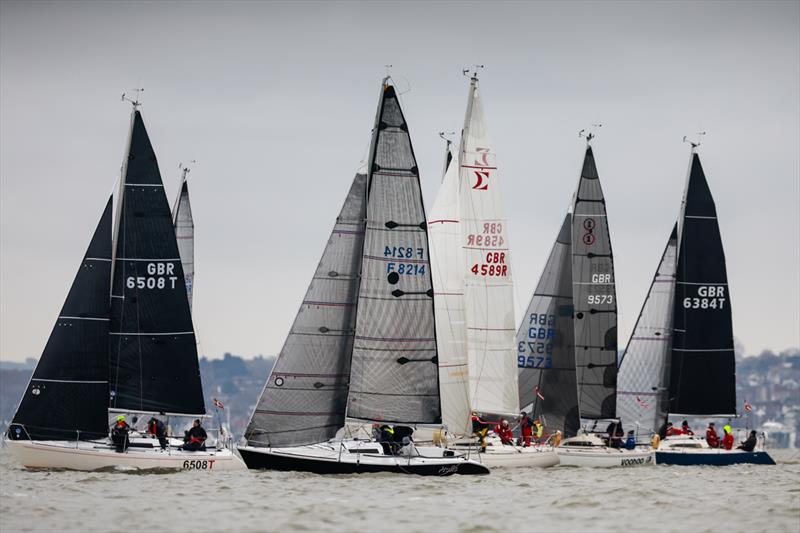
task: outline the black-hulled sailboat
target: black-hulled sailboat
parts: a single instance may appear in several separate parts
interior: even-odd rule
[[[410,439],[397,454],[400,443],[337,437],[347,421],[394,425],[394,438],[411,433],[408,426],[441,424],[436,341],[426,219],[421,194],[418,169],[396,90],[387,77],[382,83],[368,161],[356,175],[300,309],[252,415],[239,452],[249,468],[336,473],[394,472],[427,475],[474,474],[488,473],[488,469],[460,454],[434,446],[416,447]]]
[[[550,431],[559,434],[560,445],[556,449],[561,465],[607,467],[644,465],[653,463],[652,450],[640,448],[630,450],[610,445],[596,429],[601,420],[616,424],[617,315],[613,258],[605,203],[589,134],[582,170],[574,197],[517,334],[520,406],[531,406],[533,417],[539,418]],[[586,431],[581,429],[582,420],[588,426]]]
[[[202,418],[206,412],[200,377],[194,332],[173,221],[156,159],[137,102],[134,102],[128,143],[116,200],[116,217],[112,211],[113,197],[109,199],[62,309],[8,431],[6,441],[13,456],[25,466],[85,470],[111,467],[160,468],[214,470],[243,467],[229,448],[208,443],[203,451],[183,451],[183,441],[168,435],[163,449],[156,438],[137,431],[136,420],[145,416]],[[109,437],[109,419],[127,415],[132,428],[126,446],[115,448]]]
[[[665,426],[669,416],[683,417],[726,418],[736,417],[735,363],[730,295],[724,253],[714,200],[693,142],[686,185],[678,221],[673,229],[638,319],[620,364],[618,410],[646,430],[663,437],[656,451],[656,464],[701,465],[725,465],[742,463],[775,464],[759,443],[754,452],[735,449],[710,448],[704,437],[684,434],[665,436]]]

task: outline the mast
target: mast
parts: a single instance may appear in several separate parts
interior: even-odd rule
[[[724,253],[714,200],[710,190],[696,149],[699,143],[692,143],[689,168],[679,220],[678,248],[675,295],[673,307],[673,336],[669,367],[669,412],[674,414],[736,416],[735,361],[730,298]]]
[[[463,252],[466,263],[463,272],[469,375],[469,392],[473,409],[485,413],[503,416],[515,416],[519,413],[518,374],[515,347],[516,326],[513,303],[513,284],[506,221],[495,154],[490,145],[477,74],[474,70],[471,76],[466,114],[459,151],[459,202]]]

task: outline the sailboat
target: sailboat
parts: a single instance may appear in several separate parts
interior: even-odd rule
[[[513,304],[513,286],[507,228],[495,152],[490,145],[477,73],[473,73],[470,80],[466,114],[457,157],[452,157],[448,144],[445,157],[445,175],[428,221],[431,248],[440,386],[443,424],[451,438],[444,442],[453,449],[478,449],[472,435],[472,412],[488,421],[515,420],[519,417],[517,367],[514,345],[515,322]],[[499,438],[489,437],[485,452],[477,454],[478,460],[490,467],[511,466],[553,466],[559,462],[552,446],[523,446],[502,443]]]
[[[221,443],[209,444],[204,451],[183,451],[182,440],[169,437],[163,450],[155,438],[135,430],[135,420],[141,415],[202,418],[205,412],[194,333],[175,232],[158,165],[139,107],[135,100],[114,215],[113,197],[109,199],[54,327],[8,431],[6,442],[14,458],[25,466],[85,470],[113,467],[208,470],[243,468],[241,461]],[[130,434],[127,449],[117,452],[109,437],[109,415],[133,415],[134,429]]]
[[[615,413],[617,357],[617,313],[613,257],[604,198],[590,142],[594,134],[589,134],[582,169],[577,188],[545,267],[517,333],[520,405],[531,406],[533,416],[543,422],[561,443],[556,448],[561,465],[608,467],[653,464],[653,456],[650,448],[629,450],[609,445],[596,429],[601,420],[619,423]],[[592,424],[588,430],[582,429],[582,420]]]
[[[416,161],[396,89],[387,76],[382,83],[367,163],[358,170],[299,311],[250,419],[239,453],[249,468],[334,473],[392,472],[426,475],[487,474],[487,468],[463,455],[435,446],[414,446],[409,426],[441,424],[441,415],[427,228]],[[402,431],[409,438],[398,455],[390,442],[342,437],[341,430],[348,421],[392,426],[397,437]]]
[[[646,431],[661,435],[669,416],[700,416],[708,418],[736,418],[735,362],[730,294],[724,253],[715,206],[696,148],[698,143],[692,143],[689,167],[679,218],[673,229],[620,364],[620,391],[617,408],[630,420],[636,420]],[[656,463],[686,465],[775,464],[760,442],[753,452],[735,449],[710,448],[704,437],[683,434],[668,436],[660,442],[656,451]]]

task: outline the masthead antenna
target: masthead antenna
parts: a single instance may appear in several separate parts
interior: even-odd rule
[[[588,145],[592,139],[596,137],[596,130],[602,127],[602,123],[591,123],[588,134],[585,129],[581,129],[578,133],[579,138],[581,137],[585,137]]]
[[[182,172],[181,176],[181,180],[185,180],[186,177],[191,170],[191,166],[190,165],[196,164],[197,160],[193,159],[188,162],[188,164],[184,164],[183,162],[179,163],[179,168]]]
[[[439,133],[439,137],[444,140],[445,140],[448,146],[453,142],[450,137],[450,136],[455,135],[455,131],[440,131]]]
[[[683,139],[684,143],[688,142],[691,146],[691,151],[694,152],[695,150],[701,143],[702,136],[706,135],[706,131],[699,131],[701,132],[697,132],[697,138],[696,142],[688,138],[688,136],[684,136]]]
[[[136,94],[134,99],[126,95],[129,93],[122,93],[121,97],[121,101],[126,101],[132,104],[134,109],[138,109],[141,105],[140,99],[140,95],[144,90],[144,88],[137,88],[133,90]]]
[[[485,68],[485,65],[481,64],[474,64],[472,68],[466,68],[462,69],[462,75],[469,78],[474,81],[478,79],[477,75],[479,69]]]

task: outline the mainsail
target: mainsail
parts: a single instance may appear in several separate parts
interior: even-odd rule
[[[666,399],[665,367],[671,351],[672,327],[677,245],[677,224],[673,229],[661,259],[629,341],[619,364],[617,400],[617,414],[629,424],[635,423],[649,430],[657,431],[664,422],[667,408]]]
[[[576,376],[573,325],[573,298],[571,250],[571,215],[567,213],[533,296],[517,333],[520,405],[524,408],[532,404],[532,416],[541,419],[548,428],[560,430],[566,438],[576,435],[580,425]]]
[[[470,84],[466,115],[459,151],[459,189],[458,194],[464,265],[462,272],[469,376],[469,392],[473,409],[485,413],[515,415],[519,412],[517,376],[517,364],[514,347],[515,323],[513,303],[513,286],[507,228],[495,155],[490,147],[480,91],[477,78],[473,77]]]
[[[11,431],[17,431],[15,425],[22,426],[20,437],[36,440],[66,440],[103,438],[107,433],[109,295],[111,260],[112,200],[110,197],[50,336],[12,422]]]
[[[736,411],[735,368],[730,298],[724,254],[714,202],[697,153],[693,151],[679,221],[679,233],[673,320],[674,329],[669,367],[669,413],[691,415],[734,415]]]
[[[170,210],[155,155],[139,111],[134,109],[125,170],[120,181],[117,225],[115,231],[111,290],[110,363],[109,373],[110,407],[115,410],[188,414],[204,414],[205,410],[198,363],[195,337],[186,291],[185,279]]]
[[[580,412],[581,418],[592,419],[614,418],[616,408],[617,350],[617,311],[613,259],[604,199],[591,146],[587,146],[582,172],[575,195],[572,218],[572,263],[573,293],[575,312],[575,348]]]
[[[192,307],[194,271],[194,225],[189,195],[188,184],[186,179],[189,169],[184,167],[182,173],[179,195],[173,210],[173,223],[175,230],[179,253],[183,268],[186,290],[190,311]]]
[[[367,183],[367,210],[355,335],[352,356],[347,416],[356,419],[405,423],[440,423],[441,415],[438,383],[437,353],[426,220],[419,180],[419,173],[405,120],[394,87],[384,80],[372,135]]]

